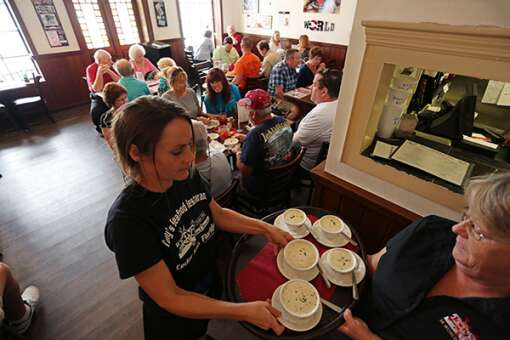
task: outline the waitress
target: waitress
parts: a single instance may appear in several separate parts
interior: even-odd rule
[[[178,105],[159,97],[144,96],[123,106],[116,116],[112,125],[113,145],[117,160],[129,181],[109,210],[105,232],[107,246],[114,252],[121,280],[134,277],[139,286],[139,295],[143,303],[143,318],[145,339],[191,339],[204,338],[209,319],[229,319],[246,321],[264,329],[272,329],[278,336],[285,329],[276,320],[280,314],[266,300],[244,303],[232,303],[213,299],[217,282],[215,263],[217,252],[216,228],[237,233],[260,234],[279,247],[283,247],[291,239],[290,235],[273,226],[259,220],[249,218],[234,211],[220,207],[211,196],[198,173],[193,169],[194,153],[192,125],[184,110]]]

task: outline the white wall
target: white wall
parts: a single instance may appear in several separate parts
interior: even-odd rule
[[[148,3],[150,16],[151,20],[151,24],[154,32],[154,40],[161,40],[179,38],[182,36],[180,31],[176,0],[165,0],[165,7],[167,18],[168,27],[158,27],[156,21],[154,8],[153,1],[145,0],[149,2]],[[186,20],[191,20],[191,18],[181,18],[183,22]]]
[[[63,0],[54,0],[54,4],[67,39],[69,43],[69,46],[59,47],[51,47],[45,34],[34,7],[31,1],[25,0],[15,0],[15,4],[21,16],[21,18],[27,29],[38,54],[49,54],[76,51],[80,49],[68,15],[64,5]]]
[[[354,21],[351,38],[348,49],[335,125],[326,167],[326,171],[334,175],[419,214],[423,215],[433,213],[452,218],[459,217],[457,213],[412,193],[355,169],[345,164],[340,162],[343,145],[349,120],[365,47],[365,38],[363,29],[361,25],[361,20],[379,20],[409,22],[429,22],[458,25],[486,25],[510,27],[510,0],[493,0],[489,2],[476,0],[391,0],[379,1],[359,0]]]
[[[283,38],[292,38],[296,39],[303,34],[307,34],[312,41],[322,42],[335,44],[348,45],[357,0],[342,0],[339,14],[326,14],[304,13],[303,8],[304,0],[259,0],[259,14],[269,15],[273,15],[273,28],[269,30],[253,28],[249,29],[245,27],[243,10],[242,9],[242,0],[223,0],[223,17],[225,30],[227,25],[234,24],[237,30],[241,32],[264,35],[271,35],[273,30],[279,30]],[[320,32],[308,30],[304,28],[304,21],[313,19],[326,21],[335,24],[335,28],[333,32]],[[286,11],[290,12],[290,19],[289,26],[285,27],[278,27],[278,11]]]

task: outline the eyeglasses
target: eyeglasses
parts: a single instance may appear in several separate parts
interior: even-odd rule
[[[466,211],[463,211],[461,217],[461,222],[466,223],[468,227],[468,230],[475,240],[480,241],[489,239],[481,232],[481,231],[479,227],[472,221],[470,216],[468,215]]]
[[[478,225],[473,221],[469,215],[468,215],[466,210],[462,211],[461,220],[462,223],[466,223],[468,228],[468,232],[473,236],[476,241],[490,240],[491,241],[508,245],[510,245],[510,241],[506,241],[500,240],[485,236]]]

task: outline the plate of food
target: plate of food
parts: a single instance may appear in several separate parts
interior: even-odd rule
[[[208,133],[208,137],[212,140],[217,140],[219,138],[219,134],[217,133]]]
[[[208,129],[212,129],[217,127],[221,124],[220,123],[219,121],[215,119],[212,119],[207,122],[207,127]]]
[[[238,139],[234,137],[230,137],[230,138],[225,139],[223,143],[225,147],[232,147],[239,143],[239,141]]]

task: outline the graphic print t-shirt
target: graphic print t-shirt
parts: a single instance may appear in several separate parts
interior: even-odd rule
[[[262,190],[265,185],[263,175],[265,169],[285,164],[288,160],[291,150],[293,134],[290,124],[283,117],[275,117],[258,125],[248,133],[243,146],[241,157],[243,163],[253,168],[253,174],[243,178],[243,185],[246,190],[253,194],[257,194],[259,190]]]
[[[215,247],[215,227],[209,207],[211,195],[197,172],[193,172],[187,180],[177,181],[164,193],[149,192],[137,184],[131,184],[123,190],[109,210],[105,232],[106,243],[115,254],[121,280],[126,279],[144,271],[162,260],[166,263],[177,285],[185,290],[194,290],[210,277],[216,256]],[[141,300],[148,302],[152,300],[140,289]]]

